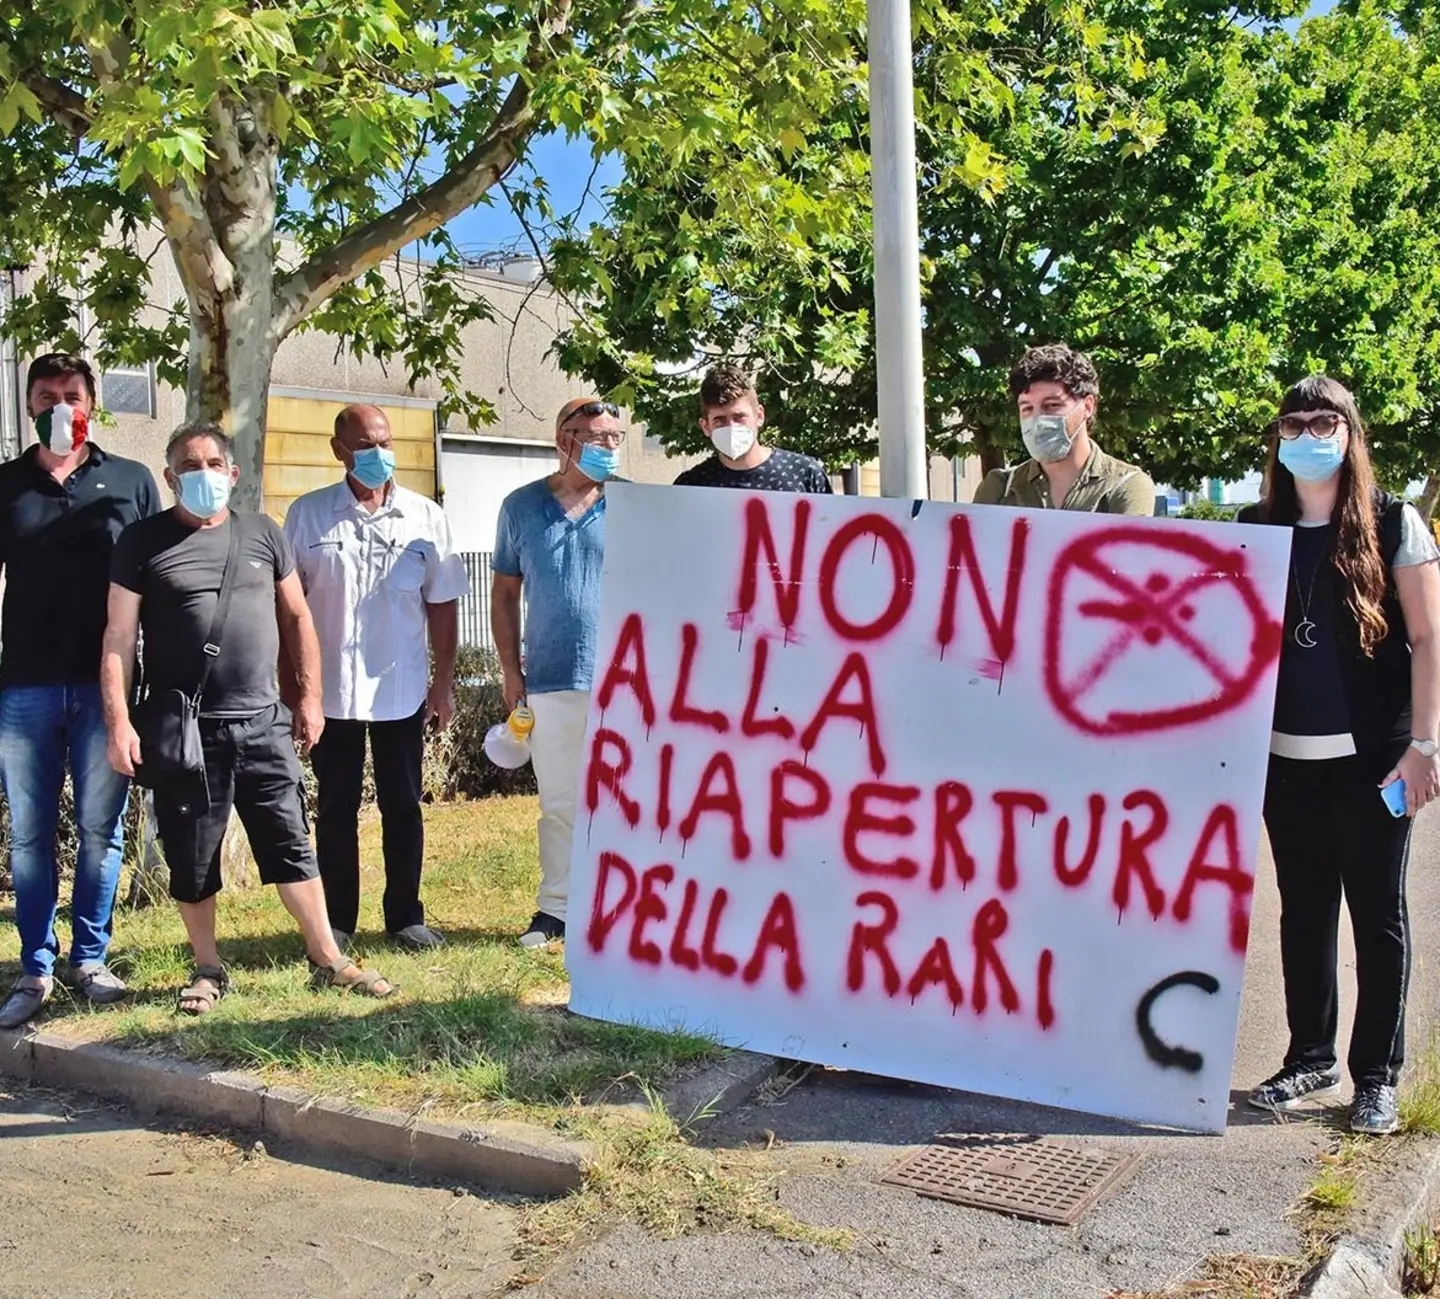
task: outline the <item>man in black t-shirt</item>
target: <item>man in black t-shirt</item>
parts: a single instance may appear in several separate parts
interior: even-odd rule
[[[764,409],[748,376],[733,366],[716,366],[705,375],[700,391],[701,413],[699,424],[717,449],[715,455],[678,475],[674,484],[793,492],[831,494],[833,489],[822,465],[811,457],[761,444],[757,439],[764,422]]]
[[[126,986],[106,965],[121,858],[127,783],[105,760],[106,737],[97,678],[112,546],[123,528],[161,508],[151,471],[136,462],[106,453],[88,438],[96,384],[89,365],[78,356],[52,352],[29,366],[25,395],[38,442],[0,468],[0,565],[4,569],[3,655],[0,659],[0,775],[11,820],[10,857],[20,949],[20,975],[0,1009],[0,1028],[13,1028],[32,1018],[51,997],[60,947],[54,928],[59,889],[55,842],[66,766],[72,775],[77,846],[71,905],[70,972],[77,990],[92,1003],[110,1003],[125,996]]]
[[[200,700],[199,723],[205,767],[203,785],[155,788],[156,820],[176,898],[194,955],[195,969],[178,1002],[181,1013],[206,1014],[227,991],[229,978],[216,949],[216,896],[221,886],[220,852],[232,806],[245,828],[262,883],[276,884],[282,901],[301,928],[316,983],[385,996],[394,990],[383,978],[342,956],[332,935],[304,809],[302,775],[291,736],[308,750],[323,731],[318,641],[292,556],[280,528],[265,515],[232,514],[226,506],[238,473],[229,438],[217,425],[197,424],[178,429],[168,445],[166,479],[179,500],[174,508],[125,529],[115,549],[101,672],[111,766],[130,777],[144,757],[127,709],[136,659],[137,632],[144,632],[144,679],[147,695],[176,689],[194,695],[208,653],[214,660]],[[276,668],[282,634],[301,694],[293,718],[280,699]],[[238,535],[230,605],[222,626],[211,636],[233,535]]]

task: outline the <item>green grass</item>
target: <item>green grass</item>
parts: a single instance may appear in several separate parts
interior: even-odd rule
[[[1404,1084],[1399,1100],[1399,1112],[1402,1132],[1432,1136],[1440,1134],[1440,1044],[1433,1039]]]
[[[519,1261],[542,1260],[616,1219],[630,1220],[660,1238],[672,1238],[700,1230],[715,1232],[749,1229],[784,1239],[847,1251],[854,1243],[855,1233],[849,1228],[822,1227],[803,1221],[778,1203],[779,1174],[761,1153],[741,1150],[705,1151],[688,1144],[685,1127],[666,1112],[651,1093],[649,1110],[640,1114],[593,1111],[577,1117],[572,1132],[591,1141],[597,1154],[587,1168],[584,1193],[534,1206],[524,1218]],[[516,1279],[521,1283],[539,1279],[530,1273]]]
[[[515,941],[532,911],[537,871],[534,798],[518,797],[427,806],[426,918],[447,935],[451,945],[429,953],[404,953],[385,940],[380,915],[379,824],[372,815],[362,826],[362,859],[367,866],[355,954],[401,986],[401,994],[384,1002],[310,990],[300,935],[271,888],[228,890],[220,896],[221,953],[232,973],[231,993],[208,1015],[190,1020],[174,1014],[175,996],[191,969],[182,927],[173,904],[118,912],[111,961],[135,994],[119,1007],[93,1010],[62,988],[38,1024],[49,1031],[220,1063],[323,1094],[431,1113],[543,1110],[660,1085],[686,1064],[721,1054],[713,1041],[696,1035],[663,1033],[572,1017],[564,1011],[569,989],[560,952],[522,950]],[[14,975],[18,949],[14,927],[0,925],[0,975]]]
[[[1341,1168],[1325,1168],[1305,1193],[1305,1203],[1313,1209],[1336,1211],[1348,1209],[1354,1204],[1357,1191],[1356,1180],[1354,1174]]]
[[[1433,1294],[1440,1283],[1440,1244],[1433,1229],[1426,1223],[1404,1233],[1404,1259],[1402,1267],[1402,1286],[1406,1296],[1423,1296]]]

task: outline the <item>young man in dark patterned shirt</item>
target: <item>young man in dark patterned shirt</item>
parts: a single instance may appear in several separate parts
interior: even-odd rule
[[[822,464],[809,456],[760,444],[758,437],[764,422],[764,409],[748,376],[736,367],[722,365],[712,368],[703,379],[700,394],[701,412],[699,424],[717,450],[714,455],[677,476],[675,485],[709,486],[758,490],[829,494],[834,490]]]

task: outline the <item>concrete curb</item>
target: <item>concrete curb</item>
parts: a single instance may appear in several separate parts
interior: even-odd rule
[[[735,1049],[724,1059],[697,1073],[677,1080],[662,1091],[660,1097],[668,1114],[684,1128],[723,1116],[745,1103],[756,1090],[779,1072],[783,1064],[778,1058]],[[636,1102],[634,1108],[644,1108],[644,1102]]]
[[[1327,1258],[1306,1278],[1299,1291],[1303,1299],[1402,1299],[1401,1288],[1406,1233],[1425,1222],[1432,1222],[1440,1205],[1440,1142],[1430,1140],[1418,1143],[1369,1195],[1352,1231],[1339,1239]]]
[[[354,1105],[284,1087],[271,1087],[250,1076],[30,1030],[0,1031],[0,1074],[23,1082],[76,1090],[120,1101],[143,1114],[172,1114],[203,1123],[239,1130],[321,1154],[367,1159],[416,1175],[536,1197],[560,1196],[580,1188],[591,1151],[587,1144],[563,1140],[542,1129],[511,1121],[467,1128]]]

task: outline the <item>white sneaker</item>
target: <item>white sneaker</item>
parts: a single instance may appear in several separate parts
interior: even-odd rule
[[[72,974],[76,987],[91,1002],[98,1005],[116,1003],[128,995],[128,986],[103,962],[95,962],[72,967]]]

